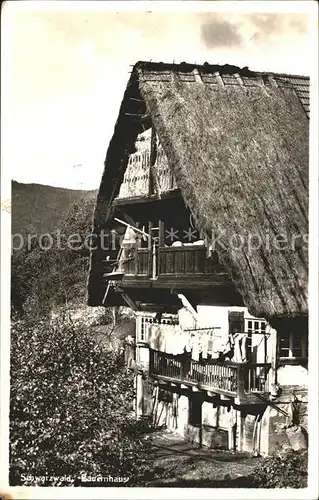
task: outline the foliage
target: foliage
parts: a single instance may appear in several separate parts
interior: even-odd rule
[[[255,469],[252,487],[267,488],[307,488],[308,466],[308,454],[307,450],[296,451],[290,450],[283,454],[279,454],[265,458],[262,464]]]
[[[11,335],[11,387],[10,420],[10,481],[12,485],[58,485],[81,484],[81,473],[90,476],[125,476],[131,478],[126,485],[131,485],[143,471],[145,445],[141,439],[141,430],[134,420],[133,403],[134,395],[133,376],[126,372],[122,356],[106,350],[90,336],[90,332],[81,327],[75,328],[71,321],[61,319],[50,323],[44,320],[36,325],[21,320],[13,324]],[[98,486],[111,484],[92,481]]]
[[[33,239],[30,248],[25,247],[18,251],[13,252],[11,266],[11,298],[12,308],[21,315],[28,310],[32,310],[34,316],[40,316],[47,313],[56,305],[66,304],[74,298],[85,300],[87,275],[88,273],[90,249],[89,244],[85,244],[85,239],[91,234],[91,223],[94,204],[94,199],[86,197],[78,202],[74,203],[61,221],[58,229],[46,236],[50,246],[44,238],[40,244],[39,239]],[[68,240],[72,235],[76,235],[75,243],[69,245]]]
[[[59,224],[65,213],[74,203],[86,198],[95,198],[97,191],[91,191],[75,190],[37,184],[24,184],[12,180],[12,234],[28,232],[40,234],[53,231]]]

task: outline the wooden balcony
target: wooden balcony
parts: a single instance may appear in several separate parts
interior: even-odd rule
[[[269,393],[268,386],[267,375],[271,365],[266,363],[234,363],[229,361],[221,362],[214,360],[207,360],[205,363],[192,360],[189,355],[181,355],[177,356],[150,349],[150,359],[149,372],[152,377],[169,383],[181,384],[197,390],[202,390],[232,398],[239,404],[250,404],[263,402],[258,396],[267,397]]]
[[[243,305],[241,296],[237,292],[229,275],[219,261],[216,251],[209,257],[207,249],[204,245],[165,246],[161,237],[157,243],[154,238],[147,243],[148,248],[141,248],[138,241],[135,248],[123,249],[122,254],[112,256],[113,260],[105,262],[105,271],[103,276],[107,283],[106,288],[107,292],[103,300],[103,305],[128,305],[138,311],[139,304],[158,304],[160,309],[165,306],[179,307],[181,303],[178,298],[179,294],[187,294],[187,299],[195,306],[199,304],[212,305]]]
[[[124,274],[123,283],[127,284],[139,282],[141,284],[148,282],[152,282],[152,287],[161,286],[159,287],[172,286],[172,283],[183,286],[188,284],[192,287],[201,286],[208,283],[225,284],[230,283],[229,276],[218,261],[217,254],[213,253],[212,257],[207,257],[207,249],[203,246],[192,246],[171,247],[141,248],[133,250],[130,258],[122,264],[122,269]]]

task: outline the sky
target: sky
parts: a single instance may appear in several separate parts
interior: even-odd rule
[[[5,3],[2,13],[2,62],[5,83],[2,90],[3,113],[2,140],[3,144],[2,163],[12,179],[28,183],[32,182],[75,189],[95,189],[99,186],[105,157],[131,67],[138,60],[189,62],[238,65],[257,70],[309,75],[313,65],[311,54],[313,40],[310,36],[309,14],[297,12],[301,5],[311,2],[298,2],[295,10],[290,2],[282,2],[291,6],[290,13],[276,13],[275,2],[247,2],[249,11],[238,11],[238,5],[246,2],[227,2],[223,10],[223,2],[198,2],[194,12],[180,11],[176,2],[148,2],[118,2],[114,5],[110,2],[82,2],[79,9],[75,9],[76,2],[55,2],[51,9],[50,2],[9,2]],[[263,13],[258,7],[265,3],[269,5]],[[208,12],[217,5],[219,12]],[[127,9],[139,8],[138,12]]]

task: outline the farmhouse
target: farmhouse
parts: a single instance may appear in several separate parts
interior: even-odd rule
[[[132,69],[107,154],[95,211],[93,231],[94,239],[88,288],[90,306],[127,305],[136,313],[136,340],[127,347],[135,352],[130,364],[136,374],[136,416],[152,415],[154,424],[176,430],[188,439],[206,446],[269,454],[282,447],[302,446],[307,424],[307,385],[308,327],[307,282],[309,83],[308,77],[256,72],[231,66],[138,62]]]

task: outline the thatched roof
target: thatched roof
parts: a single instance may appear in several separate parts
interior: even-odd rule
[[[129,156],[142,123],[133,116],[147,114],[154,125],[185,202],[194,215],[198,228],[217,238],[216,251],[251,313],[266,318],[307,314],[307,248],[302,239],[308,232],[308,152],[309,114],[309,78],[289,75],[258,73],[232,66],[147,63],[139,62],[134,67],[124,97],[107,155],[95,213],[94,230],[97,234],[110,217],[109,206],[119,190]],[[93,305],[99,303],[98,283],[100,252],[93,252],[89,288],[89,302]],[[255,245],[258,238],[264,242],[257,249],[248,249],[248,242],[251,237]],[[275,242],[281,235],[289,241],[281,250]],[[240,246],[234,235],[240,235]]]

